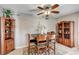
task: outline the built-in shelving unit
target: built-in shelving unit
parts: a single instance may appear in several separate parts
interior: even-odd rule
[[[0,55],[1,53],[1,19],[0,21]]]
[[[1,29],[0,32],[1,36],[0,34],[1,44],[1,54],[6,54],[13,50],[14,48],[14,32],[15,24],[15,20],[12,18],[1,17],[0,20],[0,26],[1,24],[0,29]]]
[[[57,42],[70,47],[74,47],[74,22],[72,21],[62,21],[58,23],[57,24],[57,33],[58,35]]]

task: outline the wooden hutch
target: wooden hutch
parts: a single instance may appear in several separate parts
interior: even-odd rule
[[[72,21],[62,21],[58,23],[57,24],[57,33],[58,37],[57,38],[57,42],[69,47],[74,47],[74,22]]]
[[[14,23],[15,25],[15,20],[11,18],[1,17],[0,20],[0,44],[1,54],[6,54],[13,50],[14,48],[14,32],[15,28],[14,30],[15,26]]]

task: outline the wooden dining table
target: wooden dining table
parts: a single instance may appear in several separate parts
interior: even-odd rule
[[[42,35],[48,35],[46,34],[31,34],[30,41],[30,43],[35,43],[37,46],[37,36]],[[54,50],[53,48],[54,51],[54,55],[55,53],[55,41],[54,39],[52,43],[54,44]],[[48,46],[50,41],[49,41],[47,37],[48,44],[47,44]],[[30,45],[29,44],[29,46],[30,46]]]

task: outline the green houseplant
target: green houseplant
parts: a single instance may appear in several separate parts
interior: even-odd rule
[[[3,9],[3,16],[5,16],[9,18],[12,16],[12,11],[8,9]]]

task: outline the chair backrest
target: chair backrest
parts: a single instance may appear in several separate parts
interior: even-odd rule
[[[47,37],[49,40],[57,38],[56,37],[56,36],[55,32],[49,32],[47,35]]]
[[[48,35],[52,34],[50,33],[52,32],[47,32]]]
[[[55,39],[55,36],[57,35],[49,35],[49,39]]]
[[[28,34],[28,36],[29,40],[34,39],[34,35],[33,37],[32,34]]]
[[[28,46],[30,46],[30,38],[31,34],[28,34]]]
[[[28,39],[30,42],[31,36],[31,34],[28,34]]]
[[[37,38],[38,43],[40,41],[46,41],[47,35],[38,35]]]

